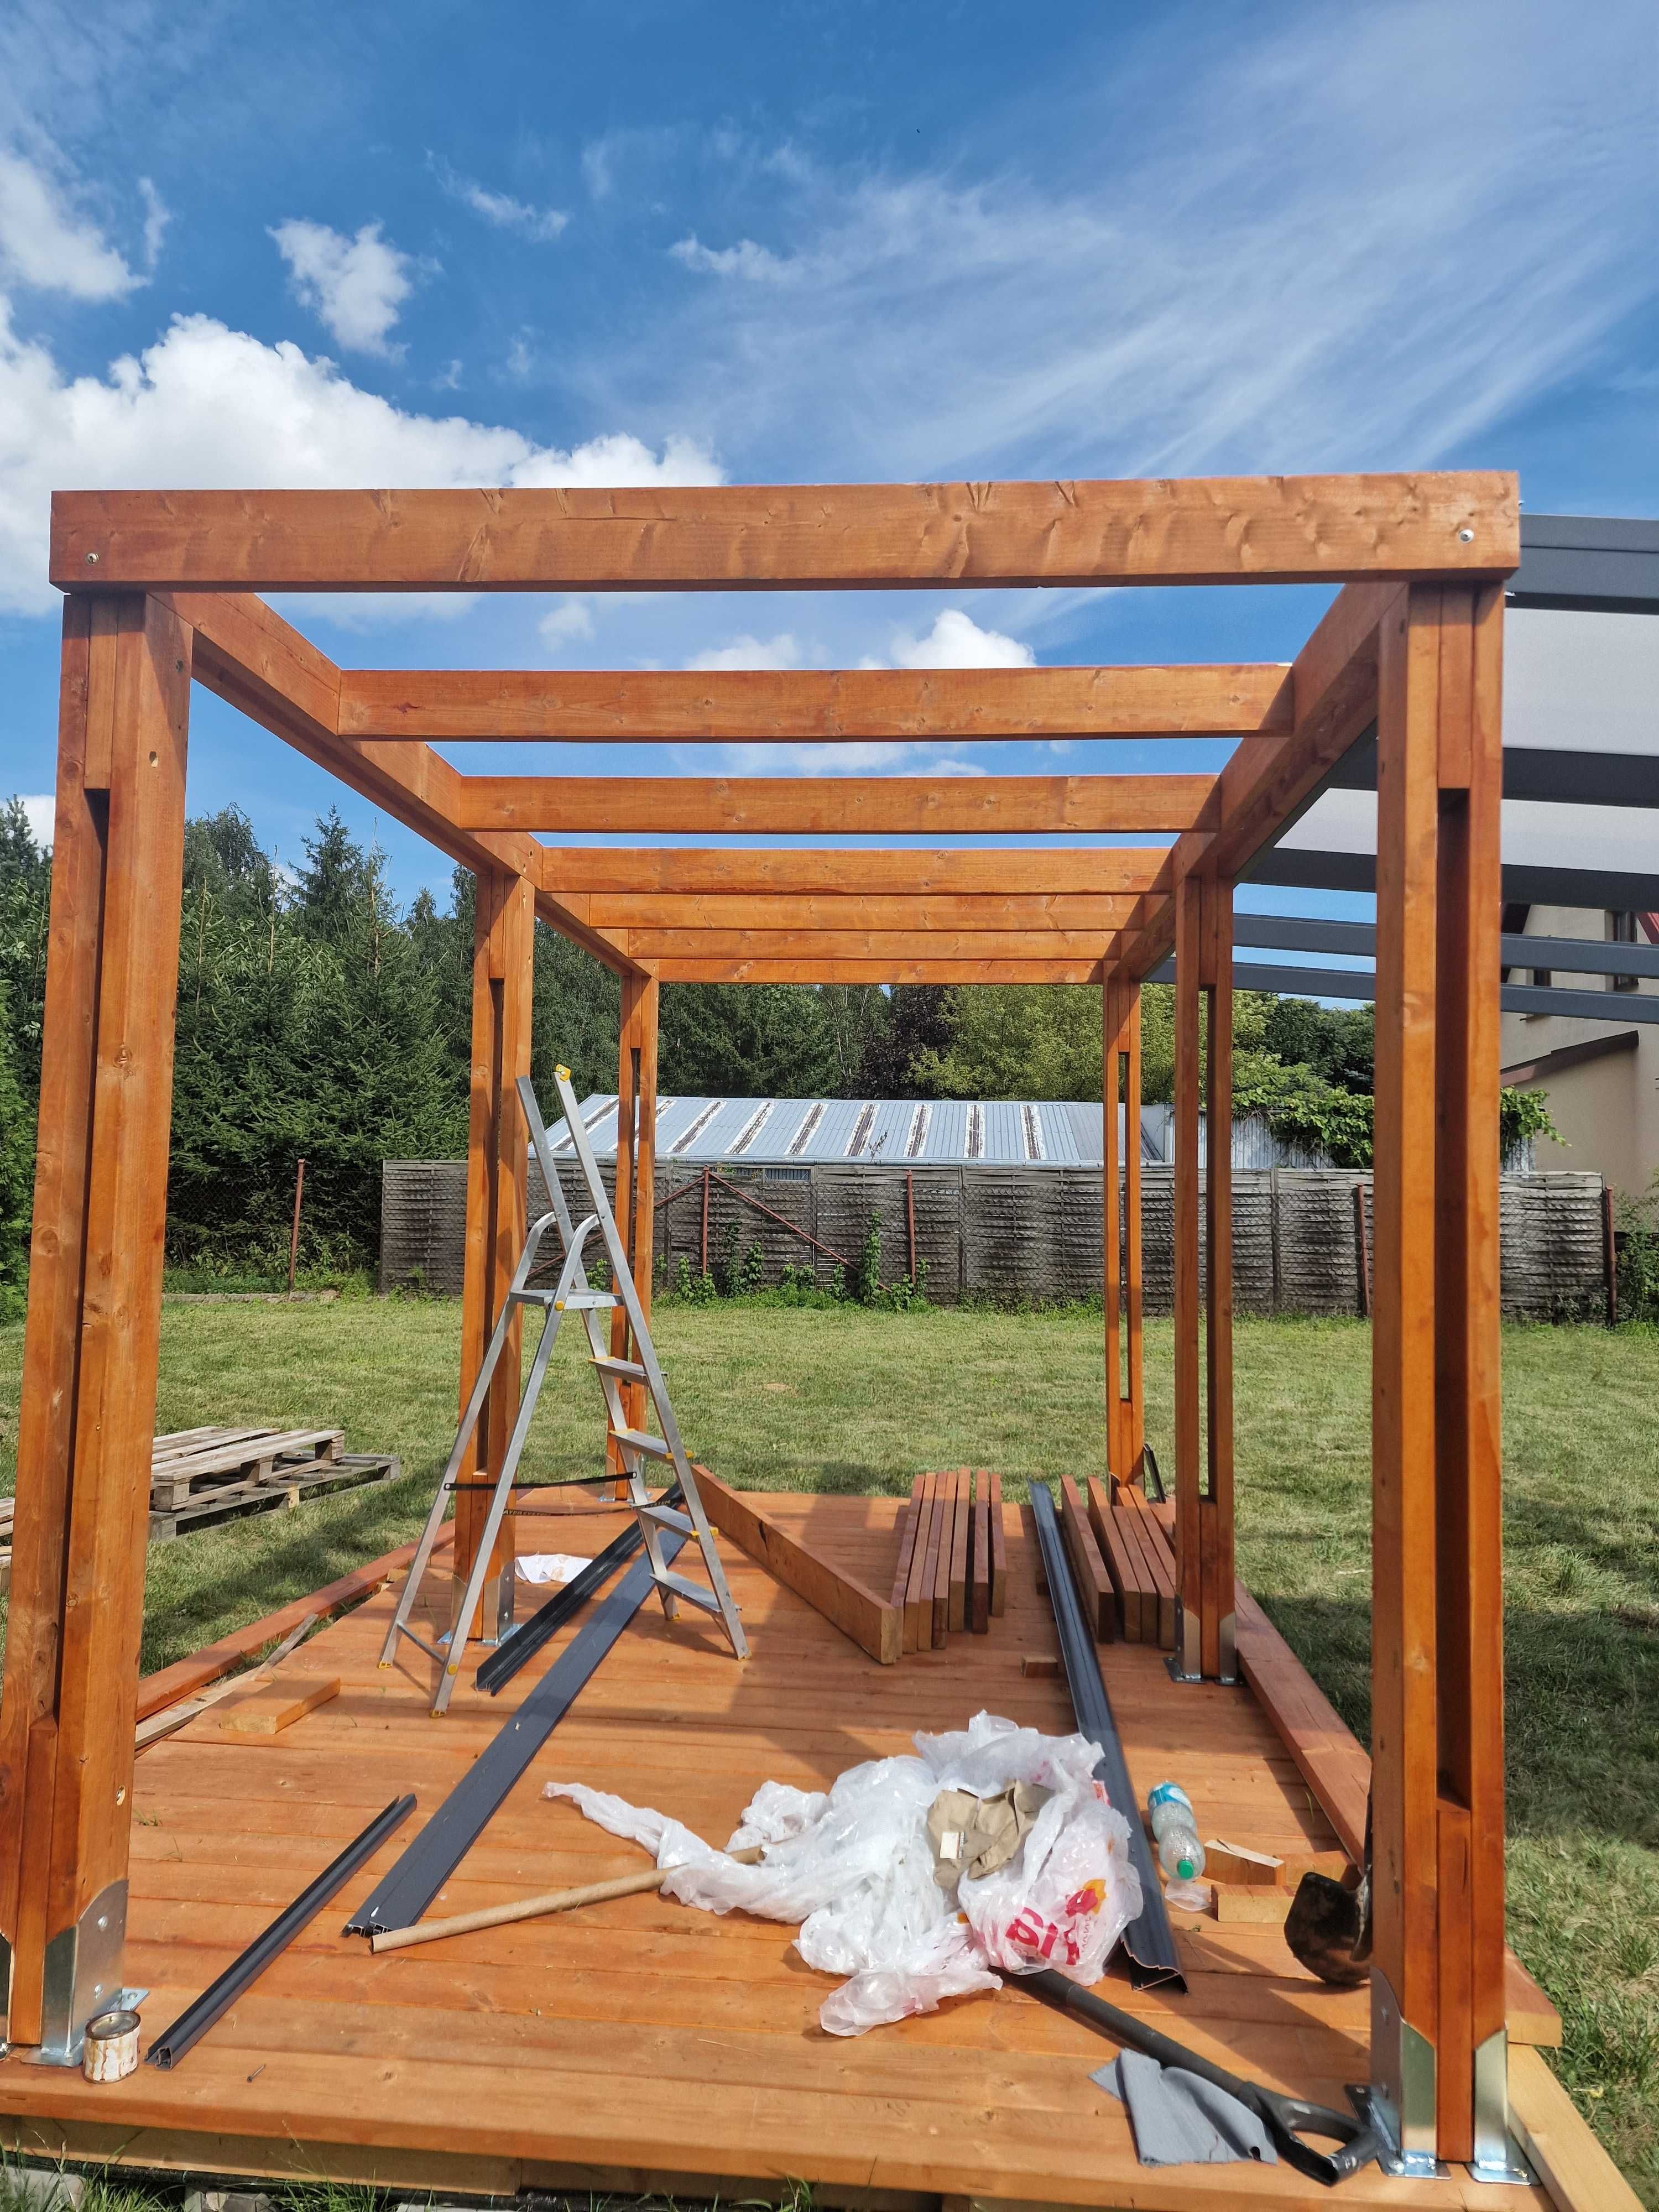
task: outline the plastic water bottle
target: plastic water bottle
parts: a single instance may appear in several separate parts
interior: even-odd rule
[[[1205,1853],[1198,1836],[1191,1801],[1179,1785],[1165,1781],[1149,1792],[1147,1812],[1159,1862],[1166,1879],[1166,1900],[1179,1906],[1197,1910],[1208,1903],[1207,1891],[1197,1881],[1205,1866]]]

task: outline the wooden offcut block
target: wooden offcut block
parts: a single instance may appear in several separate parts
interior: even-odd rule
[[[228,1702],[217,1722],[222,1732],[247,1735],[274,1736],[305,1715],[338,1695],[341,1686],[341,1678],[294,1674],[281,1676],[245,1698]]]
[[[1213,1885],[1215,1917],[1222,1923],[1284,1924],[1293,1900],[1293,1891],[1273,1886],[1256,1884],[1235,1885],[1217,1881]],[[1210,1875],[1206,1864],[1206,1879]]]

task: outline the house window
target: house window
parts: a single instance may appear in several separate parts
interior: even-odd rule
[[[1609,939],[1613,944],[1634,946],[1638,941],[1638,920],[1634,911],[1613,912],[1609,917]],[[1638,986],[1638,978],[1632,975],[1619,975],[1609,978],[1610,988],[1616,991],[1634,991]]]
[[[1534,969],[1531,972],[1532,985],[1535,988],[1543,988],[1552,987],[1553,980],[1553,970],[1547,969]]]

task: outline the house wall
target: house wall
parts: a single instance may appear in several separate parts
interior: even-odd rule
[[[1626,1194],[1640,1194],[1659,1176],[1659,1024],[1635,1024],[1636,1046],[1536,1079],[1519,1087],[1543,1091],[1562,1141],[1534,1140],[1534,1160],[1540,1170],[1592,1173]],[[1621,1009],[1633,996],[1659,994],[1659,980],[1638,979],[1635,992],[1607,990],[1607,1012],[1605,1021],[1510,1013],[1502,1016],[1501,1058],[1506,1070],[1571,1046],[1618,1035]],[[1526,934],[1604,939],[1610,934],[1610,918],[1605,912],[1536,907],[1529,911]],[[1597,989],[1604,980],[1562,973],[1556,978],[1563,988]],[[1511,980],[1530,983],[1533,975],[1524,970]]]

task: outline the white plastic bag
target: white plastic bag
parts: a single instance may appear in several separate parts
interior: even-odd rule
[[[670,1873],[662,1893],[716,1913],[738,1909],[797,1924],[796,1948],[807,1966],[848,1978],[823,2003],[819,2021],[829,2033],[848,2035],[935,2007],[944,1997],[996,1987],[1001,1976],[1052,1966],[1085,1984],[1097,1979],[1120,1934],[1140,1910],[1139,1884],[1127,1857],[1128,1826],[1091,1778],[1100,1750],[1081,1737],[1054,1738],[982,1712],[962,1733],[914,1738],[918,1755],[872,1761],[845,1771],[824,1796],[767,1782],[752,1800],[726,1850],[764,1844],[763,1861],[742,1865],[663,1815],[578,1784],[549,1783],[546,1796],[568,1799],[600,1826],[641,1843]],[[942,1889],[936,1879],[926,1815],[939,1791],[950,1787],[991,1796],[1023,1780],[1054,1791],[1016,1855],[994,1875]]]

